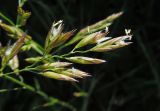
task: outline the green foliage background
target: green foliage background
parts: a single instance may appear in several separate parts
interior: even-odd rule
[[[110,32],[109,36],[115,36],[124,34],[124,29],[127,28],[132,29],[133,35],[133,44],[129,46],[113,52],[100,53],[96,54],[88,54],[94,57],[98,57],[107,60],[107,63],[99,65],[95,65],[75,66],[77,67],[91,73],[93,76],[80,81],[79,83],[75,84],[59,81],[48,79],[30,74],[27,73],[23,75],[27,83],[37,87],[41,86],[41,89],[49,95],[67,101],[75,106],[78,111],[117,111],[121,110],[126,111],[133,111],[137,110],[142,111],[160,111],[160,70],[159,68],[160,64],[159,60],[160,52],[160,43],[159,22],[158,11],[159,7],[158,0],[86,0],[28,0],[25,8],[31,11],[32,15],[26,27],[28,29],[28,33],[34,37],[32,38],[42,44],[53,21],[64,20],[65,26],[65,30],[68,31],[72,29],[80,29],[88,25],[96,22],[115,12],[124,11],[124,15],[114,22],[114,23],[110,28]],[[67,111],[69,110],[57,105],[48,107],[42,106],[46,103],[42,98],[26,90],[21,90],[17,91],[11,91],[3,93],[0,93],[0,111],[33,111],[31,110],[40,111]],[[16,18],[16,12],[17,0],[0,0],[0,11],[13,20]],[[16,85],[4,80],[0,79],[0,89],[16,87]],[[0,40],[5,44],[8,39],[2,30],[0,33]],[[79,97],[72,96],[74,92],[85,92],[85,96]],[[26,58],[26,54],[21,53],[20,58]],[[25,65],[22,61],[21,63],[21,68]],[[27,53],[30,55],[35,53]]]

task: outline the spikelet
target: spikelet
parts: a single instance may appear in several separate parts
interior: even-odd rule
[[[93,58],[86,57],[80,56],[74,56],[76,57],[71,57],[65,58],[68,60],[75,63],[84,64],[98,64],[106,62],[105,60]]]
[[[72,40],[68,42],[66,46],[69,45],[70,45],[84,38],[86,34],[87,35],[88,35],[95,32],[105,29],[105,28],[110,26],[113,22],[115,20],[120,17],[123,13],[124,12],[118,12],[120,13],[116,13],[111,15],[103,20],[100,21],[94,24],[84,28],[78,32],[78,33]]]
[[[58,21],[57,23],[53,23],[53,24],[47,36],[45,43],[45,49],[48,54],[53,48],[54,48],[64,43],[65,42],[73,35],[74,31],[70,31],[65,33],[62,33],[63,27],[62,21]]]
[[[22,37],[24,34],[24,32],[20,29],[14,26],[8,25],[2,22],[0,22],[0,27],[2,27],[2,29],[3,29],[9,34],[7,35],[13,38],[17,38],[15,39]],[[25,38],[29,40],[31,39],[31,36],[27,35],[25,35],[26,37]]]
[[[133,42],[126,42],[126,40],[131,40],[132,36],[128,35],[124,36],[123,36],[115,38],[109,40],[96,45],[96,46],[91,49],[90,50],[90,51],[97,52],[104,52],[114,50],[128,45],[132,43]]]
[[[66,67],[72,65],[72,63],[66,62],[54,62],[52,63],[47,63],[43,65],[42,64],[42,68],[47,68],[52,67],[57,68],[62,67]]]
[[[17,21],[17,25],[20,27],[25,25],[28,19],[31,15],[31,12],[26,11],[21,8],[23,7],[18,7],[17,10],[18,14]]]
[[[89,74],[85,72],[78,69],[73,68],[71,69],[67,69],[63,71],[59,72],[70,77],[77,78],[82,78],[90,76]]]
[[[45,72],[40,74],[46,77],[58,80],[68,81],[75,82],[79,82],[77,80],[71,77],[61,74],[50,71]]]
[[[17,55],[16,55],[9,61],[8,65],[12,68],[10,69],[14,70],[18,69],[19,65],[19,60]]]
[[[99,42],[97,41],[103,38],[107,35],[107,32],[103,33],[99,32],[94,32],[96,33],[93,33],[84,37],[84,39],[83,39],[75,46],[74,50],[89,44],[93,44]]]
[[[24,60],[30,63],[38,62],[42,60],[44,58],[42,57],[29,57],[31,58],[27,58]]]

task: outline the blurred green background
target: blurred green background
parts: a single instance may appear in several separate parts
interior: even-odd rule
[[[64,20],[65,26],[65,32],[74,29],[79,29],[103,19],[113,13],[124,11],[124,13],[120,18],[115,21],[113,25],[109,28],[110,32],[109,36],[117,37],[124,34],[124,29],[132,29],[133,37],[133,44],[124,48],[115,51],[103,53],[88,54],[87,56],[101,58],[107,60],[107,63],[99,65],[95,65],[75,66],[87,72],[91,73],[92,77],[86,78],[75,84],[48,79],[31,74],[23,74],[26,82],[31,85],[40,85],[41,89],[49,95],[70,103],[76,107],[78,111],[136,111],[160,111],[160,49],[160,34],[159,32],[160,28],[159,5],[159,0],[28,0],[24,8],[31,11],[32,15],[25,27],[26,31],[37,41],[41,44],[43,44],[47,33],[53,21]],[[26,90],[22,90],[18,91],[11,91],[3,93],[0,93],[0,111],[33,111],[31,110],[40,111],[67,111],[69,110],[58,105],[47,107],[42,106],[45,102],[41,97]],[[16,16],[17,0],[0,0],[0,11],[15,21]],[[17,87],[16,85],[7,81],[0,79],[0,89]],[[0,40],[5,44],[8,40],[4,31],[0,30]],[[19,55],[21,59],[26,58],[28,56],[23,53]],[[79,97],[75,96],[75,92],[81,92]],[[27,65],[21,62],[21,67]],[[31,56],[31,53],[27,54]]]

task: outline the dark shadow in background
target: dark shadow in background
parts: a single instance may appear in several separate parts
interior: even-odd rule
[[[124,34],[124,28],[132,29],[133,36],[133,44],[127,47],[112,52],[92,54],[88,54],[89,56],[102,58],[107,60],[108,62],[102,65],[76,66],[84,70],[92,73],[93,77],[88,78],[79,81],[78,86],[81,90],[88,92],[88,97],[75,98],[72,93],[79,90],[75,87],[77,85],[64,82],[58,82],[54,80],[50,80],[37,76],[23,74],[29,84],[34,85],[34,79],[39,80],[42,89],[50,95],[54,96],[63,100],[71,102],[79,111],[133,111],[137,110],[140,111],[159,111],[160,109],[160,69],[160,49],[160,37],[159,29],[160,31],[159,4],[158,0],[29,0],[25,8],[32,11],[32,15],[26,27],[28,33],[37,41],[42,44],[49,29],[53,21],[64,20],[66,31],[74,29],[79,29],[96,22],[115,12],[124,11],[124,15],[114,22],[114,23],[110,28],[110,36],[116,37]],[[13,92],[2,94],[0,94],[0,111],[29,111],[37,104],[44,104],[43,100],[39,97],[27,91],[21,91],[19,92]],[[7,15],[13,20],[15,20],[16,14],[16,0],[0,0],[0,11]],[[12,87],[14,85],[6,81],[1,82],[0,80],[1,88]],[[56,110],[53,108],[38,109],[38,111],[47,111],[51,110],[58,111],[62,110],[67,111],[66,109],[62,109],[57,105]],[[4,45],[7,40],[2,36],[6,35],[1,31],[0,38]],[[22,53],[20,56],[22,60],[26,56]],[[22,68],[25,64],[21,63]]]

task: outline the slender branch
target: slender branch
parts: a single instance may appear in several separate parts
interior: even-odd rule
[[[21,86],[22,86],[29,90],[33,92],[35,92],[35,89],[31,86],[27,84],[16,79],[5,74],[4,73],[2,77],[4,77],[4,78],[13,82],[20,85]]]
[[[21,87],[19,88],[7,89],[0,89],[0,93],[8,92],[12,91],[23,90],[27,88]]]
[[[51,56],[54,58],[66,59],[65,58],[65,57],[75,54],[79,53],[82,54],[90,52],[90,50],[85,50],[87,51],[78,51],[72,52],[65,54],[61,55],[57,55]]]
[[[1,72],[1,76],[6,79],[12,81],[12,82],[17,84],[27,89],[28,90],[41,96],[47,101],[50,103],[50,102],[53,103],[54,100],[54,104],[51,104],[52,105],[58,104],[63,106],[73,111],[76,111],[76,109],[71,105],[65,102],[53,97],[48,96],[47,94],[40,90],[37,90],[33,87],[29,85],[14,78],[5,74],[2,74]]]
[[[2,18],[12,25],[15,25],[14,22],[13,22],[7,17],[2,13],[0,11],[0,17]]]

